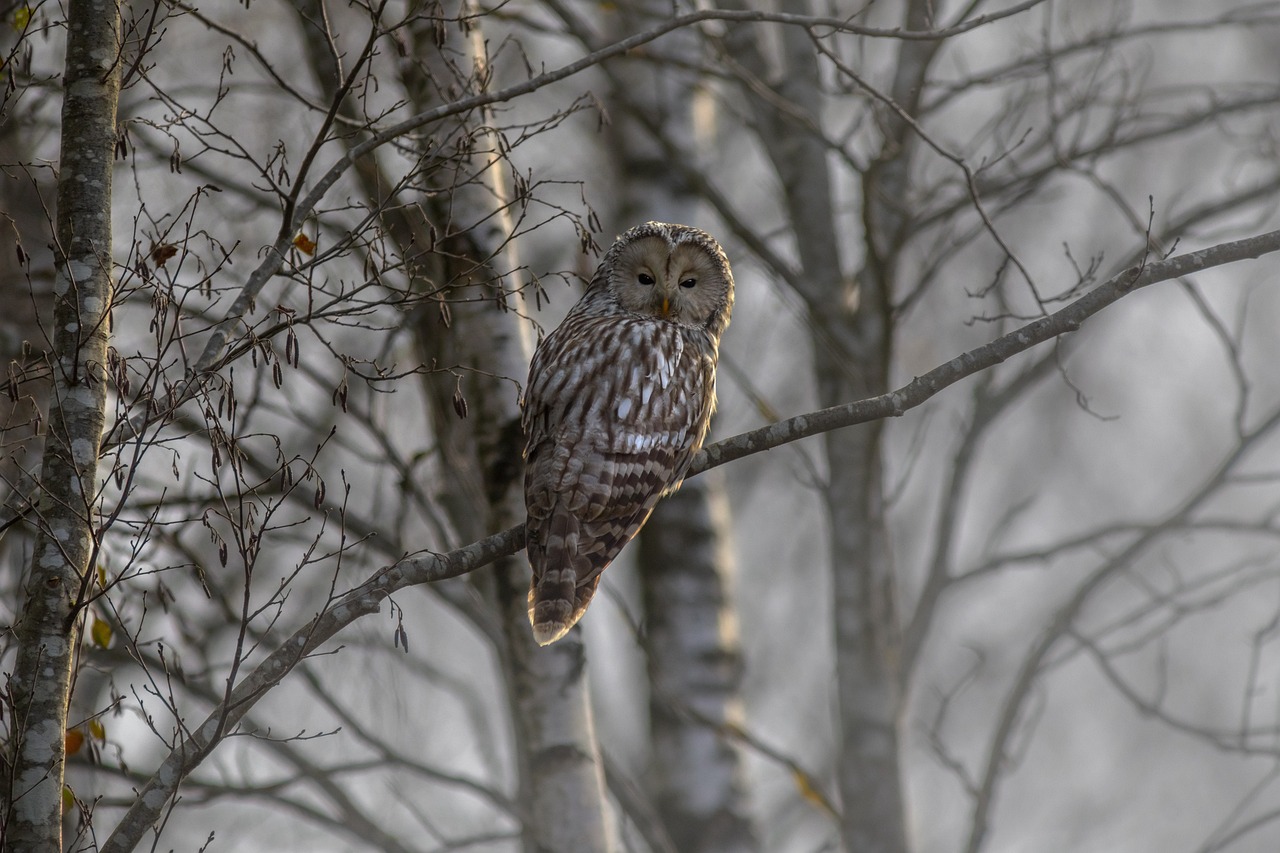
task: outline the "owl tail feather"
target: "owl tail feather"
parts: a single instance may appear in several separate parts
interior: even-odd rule
[[[558,507],[550,514],[542,547],[534,546],[530,549],[530,558],[534,571],[528,599],[528,612],[536,641],[544,646],[562,638],[584,614],[599,584],[599,555],[589,555],[582,552],[584,529],[581,521],[567,510]]]
[[[529,616],[534,637],[540,646],[546,646],[562,638],[583,616],[600,582],[600,576],[596,575],[581,586],[576,586],[576,573],[571,569],[549,570],[531,584],[529,595]]]

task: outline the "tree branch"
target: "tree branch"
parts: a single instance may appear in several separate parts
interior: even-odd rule
[[[795,417],[723,440],[702,450],[691,469],[691,475],[810,436],[887,417],[899,417],[964,378],[985,370],[1037,345],[1078,329],[1086,319],[1143,287],[1231,263],[1280,251],[1280,230],[1128,268],[1060,310],[948,361],[890,393]],[[203,724],[164,760],[102,848],[102,853],[123,853],[132,849],[155,822],[183,779],[216,746],[215,732],[229,733],[250,708],[307,656],[358,618],[377,612],[383,599],[405,587],[457,577],[519,552],[524,545],[524,525],[518,525],[446,554],[430,554],[405,560],[385,568],[335,602],[300,629],[237,685],[228,702],[215,708]]]
[[[795,417],[723,440],[703,449],[690,468],[690,476],[717,466],[810,436],[887,417],[899,417],[960,380],[991,367],[1037,345],[1078,329],[1082,322],[1127,295],[1146,286],[1231,263],[1280,251],[1280,231],[1273,231],[1162,260],[1137,265],[1120,272],[1084,296],[1061,309],[941,365],[889,393]]]
[[[223,320],[217,326],[183,387],[182,400],[190,393],[192,379],[216,366],[227,345],[231,328],[247,313],[268,280],[278,272],[288,252],[292,237],[336,182],[357,160],[389,142],[439,120],[524,96],[561,81],[677,30],[709,21],[748,23],[772,23],[809,28],[822,28],[865,36],[926,41],[939,41],[1020,13],[1040,4],[1044,0],[1025,0],[1008,9],[975,18],[948,28],[914,31],[898,28],[864,27],[840,18],[744,10],[705,10],[673,17],[654,27],[608,45],[561,67],[496,91],[481,93],[417,113],[377,133],[349,150],[332,165],[293,209],[289,221],[283,222],[280,234],[262,262],[252,273]]]

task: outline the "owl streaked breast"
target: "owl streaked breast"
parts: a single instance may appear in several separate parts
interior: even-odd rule
[[[730,320],[734,283],[727,259],[715,239],[690,226],[650,222],[623,233],[609,250],[584,294],[557,329],[543,340],[533,358],[524,401],[528,554],[533,573],[528,608],[535,637],[542,646],[559,639],[582,617],[599,583],[600,574],[642,527],[661,496],[677,488],[705,437],[715,405],[715,375],[720,337]]]

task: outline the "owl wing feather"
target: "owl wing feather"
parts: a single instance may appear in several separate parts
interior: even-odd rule
[[[639,531],[662,495],[677,488],[704,438],[714,403],[714,358],[712,344],[697,339],[697,332],[646,319],[576,317],[572,314],[540,345],[532,364],[523,420],[527,438],[525,488],[528,513],[528,553],[533,572],[528,609],[536,640],[543,646],[563,636],[582,616],[598,585],[600,573]]]

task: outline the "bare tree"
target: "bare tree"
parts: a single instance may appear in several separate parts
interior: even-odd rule
[[[1263,688],[1275,633],[1273,436],[1280,400],[1267,371],[1274,300],[1231,263],[1275,252],[1274,84],[1228,62],[1183,80],[1185,62],[1265,50],[1280,19],[1269,5],[1155,18],[1036,2],[792,10],[784,4],[638,10],[577,3],[131,4],[85,3],[22,7],[0,140],[26,124],[4,172],[30,189],[61,135],[55,291],[46,332],[1,379],[11,401],[52,388],[44,410],[26,401],[4,425],[5,549],[31,558],[0,578],[22,608],[6,638],[6,843],[125,851],[157,843],[400,850],[609,850],[616,822],[636,849],[1001,849],[1043,847],[1092,781],[1077,757],[1104,744],[1135,764],[1177,753],[1227,776],[1276,751]],[[606,240],[592,205],[619,219],[696,217],[729,247],[742,296],[721,372],[721,433],[643,543],[647,664],[629,673],[608,644],[637,636],[612,607],[594,611],[602,652],[578,635],[539,651],[526,633],[518,397],[533,334],[567,301]],[[1168,823],[1204,851],[1268,843],[1277,829],[1264,778],[1223,782],[1203,804],[1156,822],[1139,792],[1123,798],[1150,849],[1169,849]],[[586,663],[651,696],[652,729],[599,746]],[[60,126],[33,104],[60,85],[67,95]],[[726,595],[728,538],[739,555],[734,596]],[[17,222],[32,203],[5,191],[5,215]],[[39,271],[20,268],[14,281],[40,295]],[[96,151],[96,174],[75,163],[81,143]],[[725,639],[739,601],[742,650]],[[1148,452],[1182,447],[1175,467]]]
[[[97,515],[99,450],[106,410],[108,333],[112,298],[112,168],[117,141],[116,106],[120,83],[120,19],[114,3],[86,0],[70,5],[65,65],[59,173],[54,295],[49,361],[52,378],[49,429],[39,476],[39,493],[30,497],[36,533],[21,618],[14,630],[16,651],[9,703],[11,725],[7,766],[4,842],[13,849],[60,851],[65,737],[72,674],[86,606],[99,592],[93,568],[102,530]]]
[[[461,146],[470,156],[453,156],[423,206],[440,242],[437,265],[425,279],[440,297],[439,311],[428,311],[417,331],[426,363],[435,367],[426,377],[435,431],[458,494],[451,499],[453,522],[466,542],[523,520],[524,511],[519,398],[522,376],[533,350],[513,251],[517,217],[507,183],[503,144],[489,113],[459,117]],[[594,731],[582,642],[577,635],[544,652],[533,639],[527,614],[528,570],[523,561],[513,555],[496,563],[486,594],[500,615],[508,687],[517,735],[527,850],[595,851],[613,849],[603,788],[603,770]],[[441,22],[424,19],[411,28],[413,55],[426,58],[417,69],[427,90],[412,101],[417,113],[447,102],[461,91],[483,92],[490,74],[486,46],[470,3],[441,6],[448,30],[442,39],[434,30]]]
[[[725,34],[723,58],[750,105],[742,119],[769,162],[783,216],[761,229],[743,212],[742,201],[709,180],[704,190],[741,238],[804,305],[811,342],[817,402],[824,406],[887,392],[897,363],[912,358],[926,306],[943,305],[936,317],[955,318],[955,302],[943,282],[957,270],[970,270],[973,250],[995,252],[991,284],[965,286],[978,321],[1009,327],[1089,288],[1102,269],[1099,257],[1076,266],[1067,287],[1047,287],[1010,212],[1024,209],[1065,175],[1091,182],[1131,227],[1136,244],[1123,263],[1149,264],[1173,245],[1153,235],[1150,217],[1126,202],[1099,164],[1208,118],[1267,107],[1275,93],[1251,94],[1207,107],[1192,106],[1176,120],[1149,120],[1141,81],[1119,95],[1126,108],[1097,116],[1102,79],[1079,71],[1087,61],[1125,63],[1123,44],[1161,29],[1099,21],[1104,29],[1076,38],[1074,20],[1047,6],[1038,10],[1043,42],[1032,55],[984,65],[980,51],[968,52],[961,40],[905,39],[883,49],[822,30],[739,28]],[[951,590],[989,576],[989,569],[967,572],[957,554],[958,541],[974,525],[973,481],[993,466],[978,462],[986,439],[1051,376],[1069,376],[1060,347],[1011,374],[987,373],[978,383],[953,457],[903,453],[883,424],[825,434],[825,462],[818,489],[828,524],[840,754],[832,769],[840,794],[841,836],[846,850],[908,850],[904,731],[922,675],[925,640],[947,616],[939,607]],[[1009,775],[1013,739],[1044,676],[1044,655],[1067,638],[1095,588],[1091,581],[1075,589],[1049,632],[1033,645],[995,728],[987,761],[974,778],[935,725],[928,739],[973,803],[970,851],[982,848],[994,794]],[[908,33],[959,25],[973,9],[951,10],[927,3],[908,3],[897,23]],[[1239,192],[1171,216],[1179,233],[1265,192],[1273,174]],[[901,494],[931,466],[941,466],[935,493],[905,502]],[[1099,583],[1132,566],[1122,559],[1092,577]],[[991,524],[989,548],[998,550],[1007,521]],[[945,720],[953,698],[948,691],[937,720]],[[1044,77],[1025,82],[1032,68],[1046,68]],[[990,90],[1009,92],[1002,103],[988,97]],[[946,321],[925,324],[935,336]],[[1255,439],[1240,423],[1240,439]]]
[[[638,538],[637,563],[642,590],[642,634],[647,666],[652,757],[647,772],[656,808],[676,851],[747,851],[759,849],[747,816],[739,754],[727,729],[740,718],[740,655],[735,614],[729,601],[733,566],[730,505],[722,477],[710,476],[693,479],[659,505]],[[713,110],[697,69],[681,64],[698,56],[704,47],[693,30],[675,32],[641,56],[607,71],[612,123],[608,130],[617,178],[613,181],[615,230],[650,219],[699,224],[707,214],[682,171],[668,163],[673,153],[691,164],[708,163],[715,146]],[[649,27],[667,17],[670,7],[659,2],[619,9],[606,23],[617,37]],[[586,23],[570,18],[564,23],[589,47],[593,37]]]

